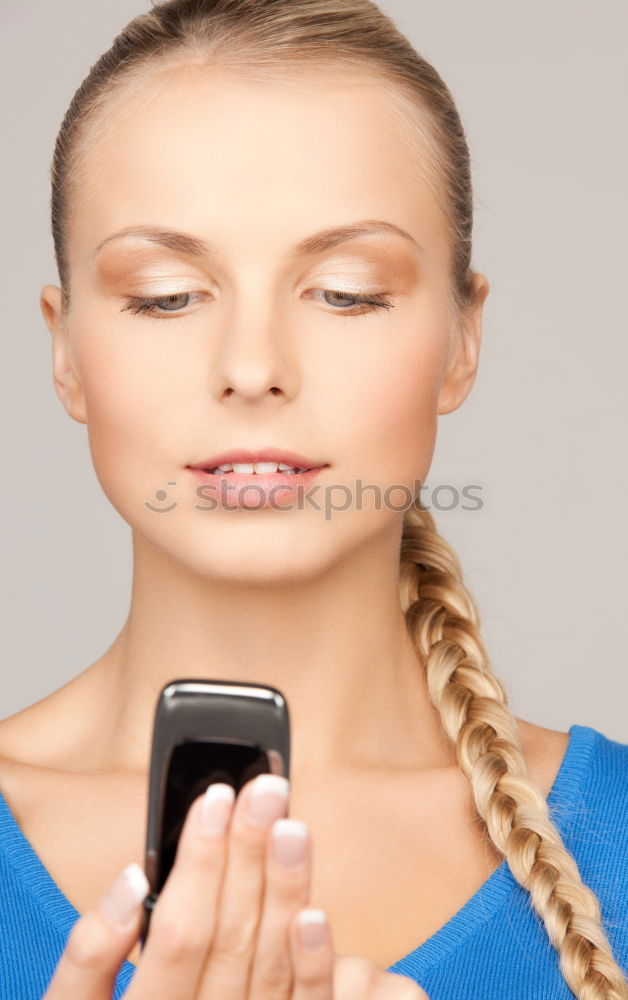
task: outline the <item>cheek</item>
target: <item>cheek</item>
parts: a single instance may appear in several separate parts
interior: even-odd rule
[[[79,361],[87,409],[87,429],[90,449],[95,470],[101,484],[113,504],[120,510],[125,498],[135,503],[148,497],[162,484],[154,482],[159,463],[154,460],[165,444],[164,438],[168,430],[168,413],[170,408],[165,373],[167,366],[153,362],[145,340],[142,345],[112,337],[111,333],[93,326],[81,342]]]
[[[377,403],[378,421],[376,427],[377,449],[384,457],[384,468],[387,482],[407,486],[415,493],[415,480],[425,481],[431,464],[437,432],[436,373],[428,366],[418,361],[417,366],[407,365],[398,370],[390,392],[380,393]],[[402,493],[392,495],[393,502],[402,502]]]
[[[425,480],[430,467],[436,439],[438,415],[438,398],[443,360],[443,336],[422,336],[418,331],[407,338],[402,349],[379,356],[360,386],[360,392],[353,397],[351,403],[357,426],[362,426],[364,433],[363,443],[359,450],[363,464],[374,481],[383,485],[395,483],[405,484],[413,488],[415,479]]]
[[[424,479],[429,469],[434,448],[437,425],[437,402],[439,365],[427,363],[425,358],[415,358],[415,364],[408,364],[397,370],[393,393],[388,394],[388,400],[381,399],[381,429],[382,445],[389,449],[397,471],[404,482],[415,477]]]

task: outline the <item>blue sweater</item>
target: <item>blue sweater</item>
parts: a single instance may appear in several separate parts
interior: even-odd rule
[[[568,1000],[573,997],[560,972],[557,952],[551,945],[542,922],[532,909],[529,893],[516,882],[505,860],[451,919],[423,943],[388,968],[417,981],[432,1000]],[[628,744],[615,742],[593,728],[574,724],[569,730],[569,744],[547,800],[551,816],[578,865],[584,882],[594,890],[601,904],[603,926],[620,966],[628,975]],[[64,896],[25,837],[0,792],[0,1000],[40,1000],[53,973],[71,928],[80,915]],[[118,973],[112,1000],[119,1000],[133,978],[136,966],[125,960]],[[373,904],[377,905],[377,886],[373,885]]]

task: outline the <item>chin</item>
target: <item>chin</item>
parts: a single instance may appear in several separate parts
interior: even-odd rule
[[[161,558],[172,566],[169,571],[186,572],[221,586],[250,587],[289,586],[312,579],[322,573],[338,559],[339,553],[324,544],[325,534],[331,543],[331,532],[317,531],[314,525],[309,531],[295,525],[294,533],[271,529],[264,531],[254,525],[250,532],[235,525],[212,525],[211,530],[178,532],[160,532],[136,534],[134,547],[137,559],[153,563]]]

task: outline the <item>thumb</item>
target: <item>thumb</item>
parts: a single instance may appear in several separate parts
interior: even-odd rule
[[[58,964],[42,1000],[110,1000],[120,966],[140,933],[142,919],[142,902],[149,891],[148,881],[143,870],[136,862],[132,862],[119,873],[105,894],[94,908],[86,912],[73,926]]]

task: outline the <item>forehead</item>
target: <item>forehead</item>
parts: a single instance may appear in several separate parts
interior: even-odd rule
[[[316,72],[293,81],[236,81],[198,67],[187,66],[147,79],[131,92],[115,96],[81,152],[73,200],[72,242],[82,258],[107,234],[130,225],[154,224],[216,234],[253,253],[267,239],[283,230],[298,235],[351,219],[368,218],[388,219],[411,231],[420,244],[444,242],[436,181],[428,144],[422,141],[423,122],[414,128],[401,106],[377,80],[359,76],[332,78]]]

